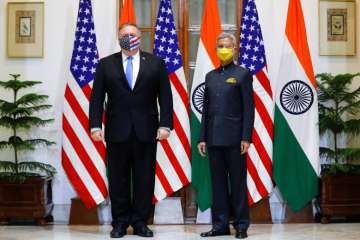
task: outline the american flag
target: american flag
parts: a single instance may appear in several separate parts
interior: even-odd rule
[[[240,35],[240,45],[239,64],[243,67],[249,69],[253,75],[254,79],[253,85],[254,89],[255,115],[255,119],[253,135],[253,144],[250,148],[247,157],[248,179],[247,179],[249,202],[250,205],[260,200],[271,192],[273,188],[272,173],[273,130],[273,118],[274,104],[272,91],[267,71],[264,44],[255,1],[253,0],[245,0],[243,9],[242,20]]]
[[[125,49],[129,49],[131,51],[137,48],[140,44],[140,37],[130,35],[130,38],[122,38],[120,39],[121,43],[120,43],[122,47],[123,45]]]
[[[161,0],[155,30],[154,54],[163,58],[166,64],[169,77],[171,84],[173,96],[173,108],[174,130],[169,138],[160,142],[157,149],[156,177],[155,182],[154,200],[155,202],[165,198],[190,183],[191,173],[190,150],[190,134],[189,111],[189,105],[186,81],[183,67],[181,54],[179,48],[178,39],[175,27],[171,4],[171,0]]]
[[[63,115],[63,134],[62,157],[62,165],[69,179],[76,191],[79,197],[88,208],[92,207],[104,201],[108,197],[106,172],[105,151],[105,147],[104,142],[95,142],[91,140],[88,124],[88,112],[91,90],[99,57],[96,45],[96,38],[92,11],[91,0],[80,0],[78,14],[75,36],[74,46],[71,60],[70,69],[72,76],[68,81],[65,92],[64,108]]]

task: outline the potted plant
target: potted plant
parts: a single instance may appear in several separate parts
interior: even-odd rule
[[[320,198],[321,220],[322,223],[327,223],[332,216],[343,216],[348,217],[356,215],[360,215],[360,166],[351,164],[352,161],[360,159],[360,148],[343,147],[339,145],[340,138],[351,137],[356,137],[360,135],[360,87],[352,91],[350,90],[350,86],[354,78],[360,76],[360,73],[354,74],[341,74],[334,76],[327,73],[317,75],[319,94],[318,92],[319,108],[319,130],[321,135],[328,134],[333,139],[333,147],[320,147],[320,156],[325,159],[327,163],[322,166],[321,179],[321,194]]]
[[[0,159],[0,220],[6,221],[12,218],[25,219],[31,218],[36,220],[38,224],[42,224],[48,221],[52,220],[51,212],[53,207],[52,199],[51,180],[56,171],[51,165],[35,161],[25,161],[22,153],[25,151],[34,151],[38,145],[48,146],[54,144],[54,142],[39,138],[34,139],[30,138],[25,139],[26,132],[33,127],[43,126],[53,121],[53,119],[43,119],[33,114],[42,110],[49,109],[52,105],[44,104],[49,96],[32,93],[27,93],[19,96],[20,91],[41,83],[37,81],[19,81],[20,75],[10,75],[13,79],[6,81],[0,81],[0,87],[8,90],[12,90],[13,98],[11,101],[0,99],[0,127],[9,129],[11,134],[8,139],[0,142],[0,149],[12,149],[14,156],[12,160],[4,159],[4,153]]]

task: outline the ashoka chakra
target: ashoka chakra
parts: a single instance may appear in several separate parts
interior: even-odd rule
[[[195,89],[192,96],[192,101],[193,105],[197,112],[200,112],[198,113],[202,114],[203,106],[203,100],[205,89],[205,83],[201,83],[203,84],[198,85]]]
[[[296,115],[304,113],[309,110],[313,103],[314,99],[314,95],[312,90],[310,86],[304,82],[299,80],[293,80],[285,85],[281,92],[280,97],[280,103],[284,110],[291,114],[295,114]]]

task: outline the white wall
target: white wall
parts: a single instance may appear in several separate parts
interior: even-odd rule
[[[68,71],[69,67],[74,36],[75,22],[78,6],[78,1],[74,0],[45,0],[45,45],[44,58],[40,59],[7,59],[6,54],[6,0],[0,0],[0,79],[4,80],[8,78],[8,73],[22,73],[23,79],[43,81],[43,84],[37,88],[40,92],[48,94],[50,97],[49,101],[54,107],[48,114],[57,120],[50,126],[41,131],[33,131],[34,135],[41,134],[56,141],[58,144],[48,150],[39,150],[31,154],[31,156],[54,165],[58,171],[54,184],[54,199],[55,203],[69,203],[70,198],[74,193],[63,172],[61,165],[60,151],[61,135],[61,113],[63,101],[63,97],[66,81],[70,76]],[[318,53],[318,0],[302,0],[305,15],[307,23],[308,38],[315,70],[315,73],[326,72],[338,73],[345,72],[360,72],[360,57],[359,53],[356,57],[320,57]],[[116,39],[117,5],[115,0],[93,0],[93,5],[98,47],[100,56],[110,55],[117,46]],[[0,128],[0,139],[5,138],[6,132]],[[0,152],[0,160],[9,156],[7,153]],[[0,97],[10,96],[0,89]],[[360,24],[357,24],[357,35],[360,35]],[[357,37],[357,46],[360,46],[360,37]],[[360,13],[360,3],[357,6],[357,12]]]

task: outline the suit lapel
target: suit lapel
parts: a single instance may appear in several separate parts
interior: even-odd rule
[[[131,89],[128,84],[125,73],[122,59],[122,53],[120,52],[116,57],[117,60],[116,65],[116,69],[118,69],[120,74],[119,75],[120,80],[129,91],[131,91]]]
[[[140,51],[140,56],[139,54],[140,59],[139,70],[135,84],[133,91],[135,91],[139,86],[139,85],[143,79],[142,74],[143,74],[146,63],[146,58],[142,51]]]

